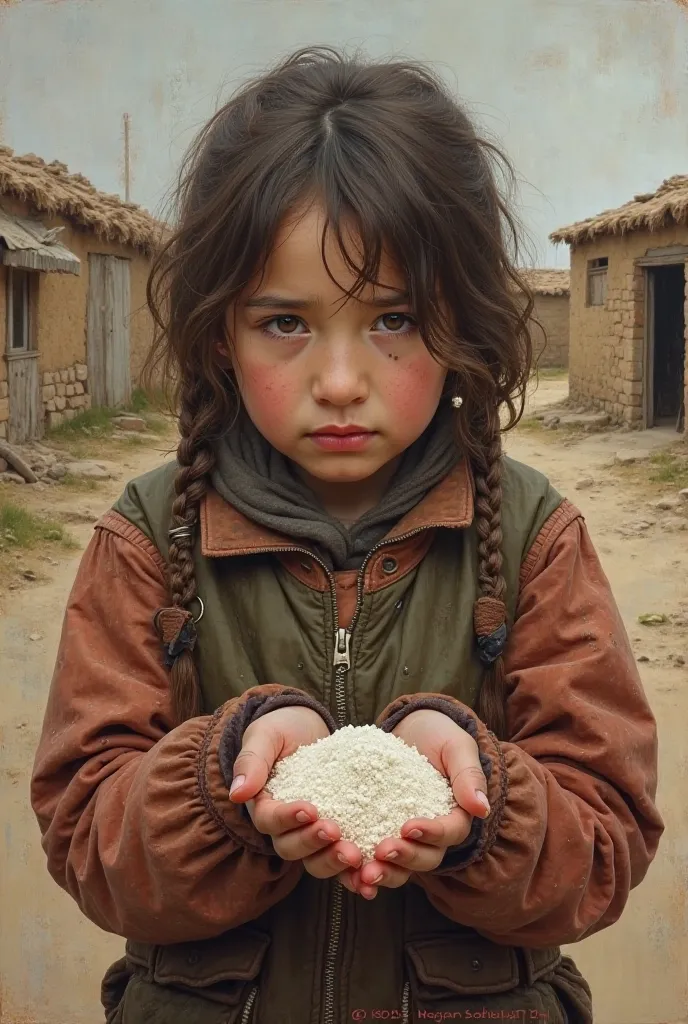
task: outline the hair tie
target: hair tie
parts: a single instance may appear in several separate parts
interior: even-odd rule
[[[478,648],[478,656],[483,665],[489,667],[503,654],[506,644],[508,633],[506,621],[507,614],[504,602],[494,598],[485,597],[477,600],[474,606],[474,627]]]
[[[158,610],[153,617],[154,627],[161,641],[165,655],[165,664],[168,669],[172,667],[177,659],[184,651],[193,652],[197,638],[196,626],[194,618],[191,612],[178,606],[169,606]]]

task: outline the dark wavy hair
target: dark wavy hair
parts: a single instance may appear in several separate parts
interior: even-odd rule
[[[226,338],[225,311],[264,265],[279,225],[290,211],[312,197],[321,202],[328,215],[325,230],[332,232],[357,279],[351,294],[376,281],[383,249],[391,255],[406,279],[412,307],[427,348],[449,370],[448,386],[464,398],[456,420],[456,440],[473,470],[479,566],[479,598],[494,628],[505,598],[501,548],[501,432],[518,422],[533,358],[528,325],[534,299],[516,268],[519,233],[503,187],[513,181],[513,171],[496,146],[479,136],[470,119],[428,67],[407,61],[371,61],[327,48],[300,50],[242,88],[214,116],[195,141],[183,165],[176,194],[175,228],[152,268],[147,297],[158,329],[146,372],[172,382],[172,398],[180,427],[176,492],[170,527],[188,527],[169,544],[169,582],[173,607],[187,610],[196,597],[191,537],[214,464],[213,442],[236,417],[239,398],[233,377],[217,356],[216,342]],[[192,654],[185,650],[171,666],[172,696],[180,721],[201,711],[200,686]],[[504,676],[501,657],[485,671],[477,712],[499,736],[505,733]],[[354,255],[345,246],[346,231],[353,223],[362,243]]]

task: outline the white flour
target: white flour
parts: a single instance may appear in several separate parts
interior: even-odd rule
[[[399,837],[401,828],[409,819],[419,817],[431,818],[447,814],[456,806],[450,784],[431,764],[426,757],[397,737],[383,732],[375,726],[346,726],[329,737],[303,747],[277,764],[267,786],[274,798],[286,802],[304,800],[314,804],[321,818],[335,821],[341,829],[343,838],[357,845],[366,861],[373,859],[375,847],[385,838]]]

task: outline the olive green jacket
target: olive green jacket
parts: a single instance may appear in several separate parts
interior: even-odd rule
[[[110,1022],[121,1024],[341,1024],[353,1020],[467,1019],[484,1007],[507,1018],[591,1022],[589,989],[560,947],[614,922],[652,860],[663,827],[655,806],[656,732],[616,606],[578,511],[556,493],[541,475],[508,459],[504,462],[503,549],[510,636],[506,655],[508,740],[499,742],[473,712],[483,676],[472,631],[478,560],[471,473],[462,463],[371,551],[360,571],[332,573],[308,549],[250,523],[211,491],[203,502],[194,559],[199,598],[197,658],[206,713],[174,728],[167,673],[152,617],[168,601],[165,573],[174,463],[135,480],[97,527],[71,596],[31,791],[52,873],[94,922],[127,938],[127,955],[107,976],[102,994]],[[384,722],[404,708],[430,698],[474,734],[486,769],[491,815],[437,870],[368,901],[305,874],[300,864],[283,862],[227,793],[227,765],[220,762],[223,738],[264,702],[305,692],[329,709],[338,724]]]

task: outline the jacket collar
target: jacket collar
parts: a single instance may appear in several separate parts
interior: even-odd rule
[[[202,554],[207,557],[228,557],[297,548],[305,546],[287,536],[257,525],[230,505],[215,490],[209,489],[201,504],[200,517]],[[383,544],[390,544],[409,533],[438,527],[453,528],[465,528],[472,522],[474,510],[472,475],[468,461],[463,459],[423,500],[401,519],[385,538]]]

